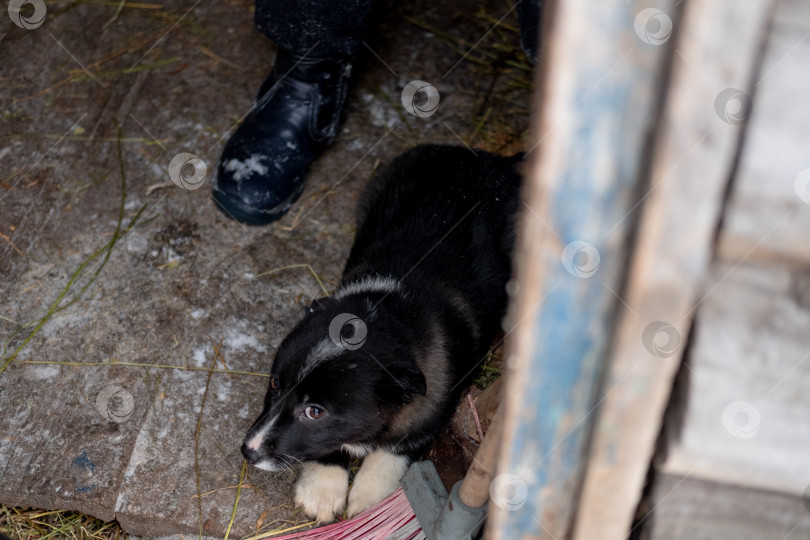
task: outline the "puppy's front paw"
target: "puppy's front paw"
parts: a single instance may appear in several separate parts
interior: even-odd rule
[[[305,462],[295,487],[295,506],[302,506],[306,515],[314,518],[319,522],[329,522],[334,521],[335,514],[340,513],[344,510],[346,503],[346,496],[348,489],[348,471],[342,467],[333,465],[324,465],[314,462]]]
[[[360,469],[357,474],[351,491],[349,495],[348,517],[352,517],[366,510],[382,500],[397,488],[400,480],[407,468],[409,461],[407,457],[393,454],[383,450],[376,450],[365,458]]]

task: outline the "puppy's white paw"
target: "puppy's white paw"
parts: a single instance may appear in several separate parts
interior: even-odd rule
[[[407,457],[393,454],[383,450],[375,450],[365,458],[357,474],[349,496],[348,517],[352,517],[366,510],[382,500],[399,486],[399,481],[407,469],[409,462]]]
[[[334,522],[335,514],[342,513],[346,505],[346,496],[348,489],[348,471],[342,467],[333,465],[324,465],[314,462],[305,462],[302,468],[295,489],[295,506],[302,506],[306,515],[314,518],[319,522]]]

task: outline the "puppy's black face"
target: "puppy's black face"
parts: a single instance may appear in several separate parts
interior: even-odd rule
[[[250,429],[241,450],[248,461],[261,469],[273,471],[296,462],[322,458],[341,450],[359,454],[373,446],[373,442],[386,428],[398,411],[416,395],[425,393],[425,380],[417,366],[410,346],[397,337],[395,319],[376,309],[368,298],[349,297],[339,300],[324,298],[313,303],[306,316],[282,342],[272,366],[269,386],[262,413]]]

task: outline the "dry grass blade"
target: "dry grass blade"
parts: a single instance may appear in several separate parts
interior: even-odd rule
[[[329,296],[329,293],[326,289],[321,279],[318,274],[314,271],[313,267],[308,263],[303,263],[301,264],[295,264],[282,267],[263,272],[257,275],[256,274],[256,278],[267,276],[280,272],[284,270],[300,268],[307,268],[316,280],[321,289],[325,296]]]
[[[228,540],[230,533],[235,517],[241,495],[241,492],[246,473],[247,468],[247,464],[246,460],[243,460],[242,467],[235,500],[231,516],[225,533],[224,540]]]

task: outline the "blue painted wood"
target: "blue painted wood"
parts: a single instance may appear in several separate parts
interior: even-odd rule
[[[529,332],[532,338],[513,350],[506,390],[506,436],[499,473],[509,481],[493,484],[490,537],[511,540],[527,538],[566,538],[572,519],[586,456],[586,443],[595,418],[593,412],[618,300],[612,291],[621,291],[628,234],[636,216],[628,215],[634,203],[646,139],[654,118],[666,47],[647,44],[634,31],[634,20],[642,10],[656,3],[627,0],[586,1],[567,0],[557,3],[552,24],[559,31],[549,49],[546,102],[540,106],[540,126],[535,131],[544,135],[539,148],[541,178],[532,178],[527,203],[546,222],[540,225],[531,211],[526,213],[518,263],[518,281],[523,294],[512,320],[527,318],[516,332]],[[658,7],[673,14],[672,2],[660,1]],[[554,91],[554,87],[570,89],[565,93]]]

